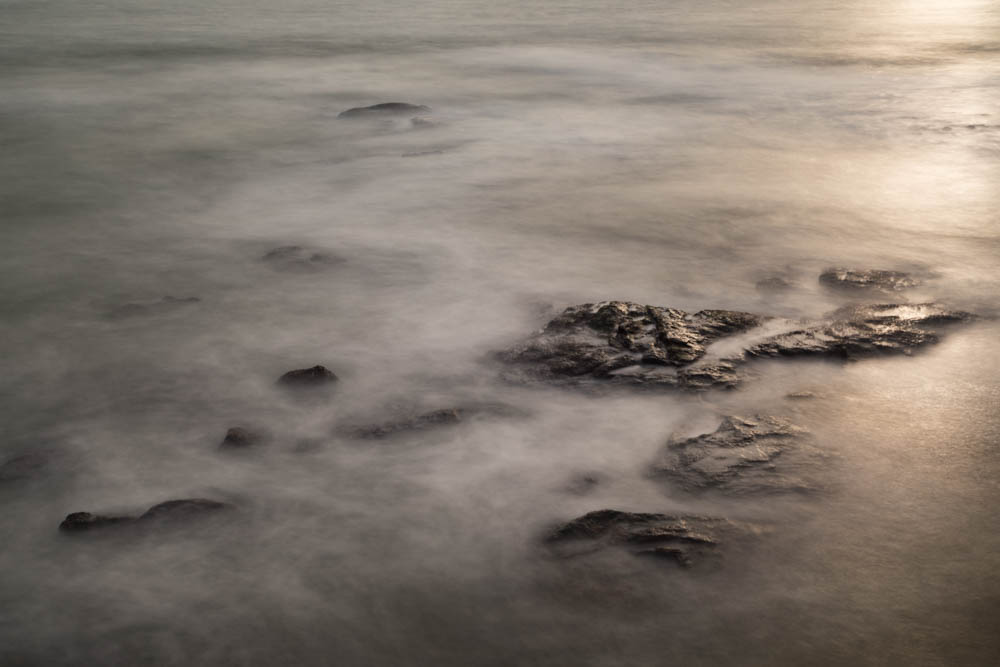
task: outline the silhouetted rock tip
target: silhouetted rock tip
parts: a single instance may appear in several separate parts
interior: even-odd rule
[[[278,384],[288,387],[316,387],[328,385],[337,382],[339,378],[331,371],[322,365],[317,365],[310,368],[292,370],[282,375],[278,380]]]
[[[384,115],[399,115],[417,113],[425,113],[430,112],[430,108],[423,105],[418,105],[396,102],[390,102],[388,103],[381,103],[365,107],[357,107],[346,110],[337,115],[340,118],[349,118]]]

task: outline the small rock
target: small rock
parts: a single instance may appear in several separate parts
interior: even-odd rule
[[[811,391],[797,391],[795,392],[791,392],[785,395],[785,398],[793,400],[806,400],[816,398],[816,394]]]
[[[689,491],[698,491],[712,488],[733,492],[794,491],[810,489],[812,485],[784,470],[780,470],[775,462],[786,459],[793,447],[801,447],[806,434],[805,430],[780,417],[759,415],[752,418],[726,416],[714,432],[669,442],[650,470],[654,476],[670,480],[676,486]]]
[[[206,499],[196,498],[167,501],[156,505],[137,517],[124,515],[101,515],[88,512],[77,512],[69,514],[60,524],[59,529],[64,532],[84,532],[112,527],[121,528],[129,527],[138,528],[191,519],[225,509],[232,508],[229,504]]]
[[[338,114],[338,118],[354,118],[426,113],[432,111],[428,106],[394,102],[376,104],[365,107],[357,107],[346,110]]]
[[[786,278],[779,276],[774,276],[758,280],[755,284],[756,290],[763,292],[782,292],[787,291],[795,287],[795,284]]]
[[[895,292],[914,287],[921,283],[906,272],[883,270],[861,270],[841,268],[831,268],[822,272],[819,277],[819,282],[828,287],[855,291],[872,290],[887,292]]]
[[[709,517],[669,515],[648,513],[635,513],[606,509],[588,513],[556,528],[543,540],[557,555],[565,557],[578,556],[608,547],[623,548],[635,555],[662,557],[682,565],[690,565],[695,559],[703,556],[718,544],[721,535],[735,526],[725,519]]]
[[[262,443],[268,439],[262,432],[254,431],[241,427],[234,427],[227,430],[226,434],[223,440],[219,445],[220,449],[239,449],[248,447]]]
[[[277,383],[282,386],[298,388],[315,387],[326,386],[337,382],[339,378],[331,371],[322,365],[318,365],[310,368],[293,370],[285,373],[278,379]]]

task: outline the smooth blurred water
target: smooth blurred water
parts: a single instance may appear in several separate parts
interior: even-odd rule
[[[38,449],[54,452],[52,463],[34,478],[0,484],[0,665],[655,665],[992,665],[1000,663],[1000,544],[993,509],[1000,500],[1000,344],[993,319],[954,331],[939,345],[915,356],[849,364],[760,363],[755,381],[730,394],[595,397],[503,384],[488,354],[528,334],[565,305],[614,298],[686,309],[729,308],[793,317],[817,317],[846,302],[815,281],[827,265],[913,270],[931,278],[906,297],[996,315],[1000,262],[1000,7],[993,1],[553,2],[84,2],[0,1],[0,326],[0,461]],[[689,497],[649,480],[643,471],[674,430],[714,427],[721,414],[785,414],[809,430],[826,454],[822,490],[809,497]],[[639,511],[694,512],[758,521],[771,527],[754,544],[726,546],[719,566],[680,571],[614,552],[587,563],[550,560],[536,541],[550,523],[606,507]],[[225,527],[131,540],[69,540],[55,529],[69,511],[139,511],[161,500],[193,496],[231,500],[239,512]],[[525,414],[360,444],[338,434],[337,425],[474,401],[507,403]],[[329,401],[294,401],[272,385],[283,371],[320,363],[335,369],[342,381]],[[431,125],[337,119],[343,109],[389,100],[429,105]],[[248,456],[221,456],[216,447],[228,426],[264,425],[277,439]],[[308,270],[282,270],[260,259],[271,248],[293,244],[316,248],[340,260]],[[761,293],[754,283],[779,273],[796,284],[788,293]],[[586,496],[566,492],[574,476],[594,471],[602,481]],[[127,303],[153,306],[145,315],[115,317]],[[783,398],[798,389],[817,393],[811,402]],[[201,301],[162,308],[164,295]]]

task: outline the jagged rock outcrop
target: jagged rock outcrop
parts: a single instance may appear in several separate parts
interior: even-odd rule
[[[773,416],[758,415],[751,418],[726,416],[715,431],[693,437],[673,440],[668,443],[650,470],[655,477],[668,480],[675,486],[688,491],[716,489],[732,493],[767,491],[798,491],[811,489],[813,484],[796,472],[802,458],[815,458],[815,453],[806,442],[808,435],[805,429],[796,426],[787,419]],[[787,461],[790,453],[799,455],[799,461]]]
[[[710,517],[669,515],[654,513],[637,513],[606,509],[588,513],[556,528],[544,538],[544,543],[557,555],[565,557],[580,555],[610,547],[617,547],[636,555],[664,558],[688,567],[716,546],[723,534],[736,529],[735,524],[725,519]]]
[[[840,309],[822,321],[796,322],[736,311],[704,310],[691,315],[681,310],[617,301],[571,306],[526,341],[499,354],[499,358],[511,365],[505,376],[514,381],[536,381],[566,385],[626,385],[691,389],[730,388],[742,381],[740,367],[753,357],[822,356],[852,359],[873,354],[904,353],[939,340],[936,331],[942,324],[966,321],[974,317],[968,313],[949,310],[935,304],[882,304],[851,306]],[[719,351],[714,353],[708,348],[720,342]]]
[[[819,277],[819,282],[825,286],[835,289],[854,291],[871,291],[896,292],[918,286],[921,282],[908,273],[899,271],[866,269],[830,268],[823,271]]]
[[[364,107],[357,107],[346,110],[338,114],[338,118],[358,118],[386,116],[427,113],[431,111],[429,107],[422,105],[394,102],[382,103]]]
[[[69,514],[58,527],[61,531],[70,533],[83,532],[114,527],[119,528],[142,528],[189,520],[232,508],[231,504],[200,498],[167,501],[155,505],[139,516],[94,514],[89,512],[77,512]]]

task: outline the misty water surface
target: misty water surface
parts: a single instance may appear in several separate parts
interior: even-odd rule
[[[994,510],[1000,499],[997,291],[1000,277],[1000,6],[991,0],[763,1],[318,2],[1,0],[0,5],[0,327],[0,462],[40,451],[46,463],[23,478],[0,480],[0,665],[994,665],[1000,663],[1000,544]],[[900,299],[939,302],[986,316],[916,355],[845,364],[777,361],[754,365],[752,381],[732,392],[598,395],[505,383],[492,352],[513,344],[570,304],[620,299],[683,309],[726,308],[787,317],[819,317],[849,300],[817,283],[818,272],[832,265],[912,271],[927,279]],[[672,434],[712,431],[724,414],[783,414],[809,430],[823,454],[815,493],[741,496],[686,493],[648,478],[646,468]],[[601,508],[722,516],[766,526],[754,541],[724,546],[716,562],[685,570],[610,550],[586,559],[555,560],[538,542],[554,524]],[[208,497],[237,505],[226,521],[134,538],[76,539],[56,530],[69,511],[136,512],[169,498]],[[478,402],[506,407],[499,414],[374,442],[350,438],[341,427]],[[324,363],[341,377],[334,394],[306,401],[273,385],[283,371]],[[428,105],[421,119],[338,120],[344,109],[390,101]],[[217,449],[227,427],[266,428],[274,437],[266,446],[228,456]],[[323,261],[270,262],[263,255],[290,244]],[[779,275],[793,285],[784,292],[761,291],[756,282]],[[584,494],[574,484],[583,474],[599,481]]]

